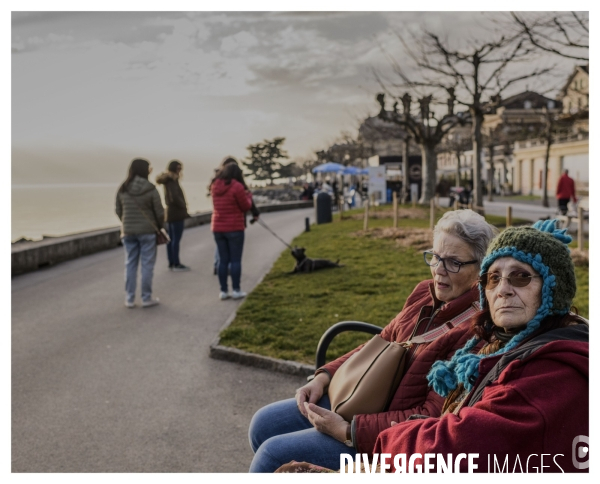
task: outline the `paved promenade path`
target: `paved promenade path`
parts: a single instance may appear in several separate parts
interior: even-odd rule
[[[185,230],[182,242],[182,262],[193,269],[186,273],[169,272],[165,248],[160,246],[154,277],[154,293],[162,301],[158,307],[127,309],[124,305],[124,248],[118,248],[60,264],[55,267],[13,278],[12,284],[12,472],[246,472],[252,457],[246,435],[252,414],[264,404],[292,396],[305,379],[209,359],[209,345],[241,302],[218,300],[218,282],[212,271],[215,245],[208,225]],[[286,247],[257,223],[247,229],[243,260],[242,290],[251,291]],[[263,220],[288,243],[304,229],[304,217],[315,215],[312,208],[262,214]],[[295,263],[290,255],[290,270]]]

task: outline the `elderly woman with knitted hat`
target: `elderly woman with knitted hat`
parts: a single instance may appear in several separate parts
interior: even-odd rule
[[[478,299],[477,281],[480,265],[485,256],[488,245],[497,231],[480,215],[471,210],[458,210],[445,213],[434,229],[432,250],[424,252],[424,261],[430,269],[431,278],[418,284],[408,297],[402,310],[381,332],[381,337],[387,341],[402,343],[411,340],[407,355],[406,370],[385,411],[373,413],[359,412],[347,421],[332,410],[329,384],[345,362],[363,349],[362,345],[318,369],[313,380],[296,391],[295,398],[273,403],[262,408],[254,416],[249,427],[249,440],[255,455],[250,468],[250,472],[271,472],[292,460],[309,462],[329,468],[338,468],[341,454],[352,452],[371,454],[379,432],[390,427],[392,421],[402,422],[415,414],[438,417],[445,400],[428,387],[426,376],[436,360],[448,359],[471,338],[468,321],[477,311],[474,306]],[[433,333],[439,336],[429,338]],[[400,271],[407,269],[399,266]]]
[[[493,472],[496,461],[499,469],[506,465],[505,472],[571,472],[587,469],[585,442],[589,433],[588,322],[569,311],[577,288],[574,269],[567,244],[571,241],[565,230],[556,230],[556,221],[540,221],[532,227],[509,228],[494,239],[481,266],[479,287],[482,310],[473,320],[474,337],[448,361],[436,361],[427,377],[434,390],[446,399],[442,417],[402,422],[379,434],[375,447],[375,453],[406,454],[478,454],[478,472]],[[487,343],[478,353],[473,350],[482,339]],[[466,458],[460,465],[463,472],[467,466]]]

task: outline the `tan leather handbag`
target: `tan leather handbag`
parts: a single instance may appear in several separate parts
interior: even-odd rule
[[[408,348],[414,344],[429,343],[471,318],[479,309],[478,303],[474,303],[471,307],[456,317],[437,328],[422,335],[414,336],[406,342],[399,343],[386,341],[380,335],[376,335],[359,350],[344,362],[334,374],[328,388],[328,393],[331,404],[331,409],[343,417],[346,421],[350,422],[356,414],[374,414],[386,411],[404,375],[407,362]]]

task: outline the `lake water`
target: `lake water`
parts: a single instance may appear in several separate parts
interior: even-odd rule
[[[17,240],[22,237],[33,239],[41,239],[43,235],[59,236],[91,230],[119,226],[119,220],[114,211],[116,194],[119,184],[93,184],[13,185],[11,191],[11,241]],[[182,180],[181,184],[186,196],[189,213],[212,210],[212,199],[206,196],[208,180],[197,182],[189,182]],[[159,193],[163,196],[163,188],[158,186]]]

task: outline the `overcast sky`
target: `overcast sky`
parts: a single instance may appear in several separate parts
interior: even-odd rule
[[[181,159],[192,178],[204,177],[226,155],[245,157],[247,144],[282,136],[291,158],[309,156],[314,151],[325,148],[344,130],[355,133],[360,119],[378,111],[374,96],[380,90],[371,71],[389,66],[381,47],[395,55],[400,47],[394,32],[424,26],[443,35],[465,41],[486,31],[490,14],[475,12],[279,12],[187,12],[13,12],[12,17],[12,155],[13,183],[68,182],[106,182],[121,179],[132,156],[146,157],[161,170],[172,157]]]

